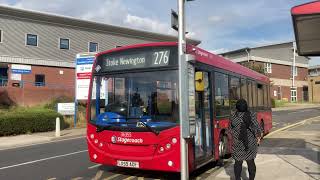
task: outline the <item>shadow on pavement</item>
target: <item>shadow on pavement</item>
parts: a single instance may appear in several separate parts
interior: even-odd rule
[[[320,152],[315,150],[320,148],[319,146],[307,142],[303,139],[299,139],[283,138],[267,138],[269,139],[264,139],[258,153],[260,154],[264,154],[285,155],[298,155],[303,157],[315,163],[320,164]]]

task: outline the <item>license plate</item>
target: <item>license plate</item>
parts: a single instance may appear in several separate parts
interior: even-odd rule
[[[139,162],[129,161],[127,161],[117,160],[117,166],[122,167],[138,168],[139,168]]]

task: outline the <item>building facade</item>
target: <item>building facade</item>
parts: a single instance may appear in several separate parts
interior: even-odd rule
[[[119,27],[88,21],[81,20],[68,17],[23,10],[9,7],[0,6],[0,105],[13,103],[23,105],[32,105],[46,102],[53,98],[61,96],[74,96],[75,60],[76,54],[82,52],[96,52],[103,51],[121,46],[140,43],[167,41],[177,41],[176,37],[155,33]],[[194,40],[190,40],[189,42],[196,45],[201,42]]]
[[[316,103],[320,103],[320,65],[316,65],[318,66],[313,66],[309,67],[309,75],[308,79],[309,87],[309,102]]]
[[[252,68],[264,74],[270,78],[271,84],[270,92],[273,99],[289,101],[290,102],[304,101],[308,101],[308,83],[307,79],[308,75],[308,65],[309,61],[308,57],[298,56],[296,52],[294,58],[294,46],[293,42],[286,42],[288,43],[283,43],[263,46],[251,48],[245,48],[232,51],[221,54],[223,56],[233,61],[244,65]]]

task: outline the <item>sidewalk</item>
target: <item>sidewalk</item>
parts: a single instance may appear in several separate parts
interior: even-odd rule
[[[257,169],[256,180],[299,180],[320,179],[320,138],[319,134],[320,124],[320,116],[313,119],[300,126],[273,134],[264,139],[261,146],[257,157],[255,161],[256,163]],[[225,167],[210,175],[207,179],[225,180],[230,179],[234,179],[233,170],[233,162]],[[243,165],[242,177],[244,180],[248,178],[247,166],[245,162]]]
[[[31,145],[34,144],[50,142],[56,140],[58,140],[72,138],[84,136],[86,133],[86,128],[76,128],[74,129],[69,129],[63,130],[60,132],[61,136],[59,137],[55,137],[55,131],[38,133],[29,134],[13,136],[0,137],[0,150],[23,146]]]
[[[320,104],[311,104],[305,103],[307,104],[293,104],[289,106],[284,107],[272,108],[272,111],[278,111],[293,110],[303,109],[312,108],[320,108]]]

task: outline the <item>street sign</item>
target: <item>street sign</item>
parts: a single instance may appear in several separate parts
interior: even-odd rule
[[[11,72],[15,74],[30,74],[31,72],[31,65],[26,65],[16,64],[12,64],[11,67]]]
[[[173,10],[171,10],[171,26],[174,30],[178,31],[178,14]]]
[[[75,111],[75,103],[58,103],[57,106],[57,112],[63,115],[74,115]]]

